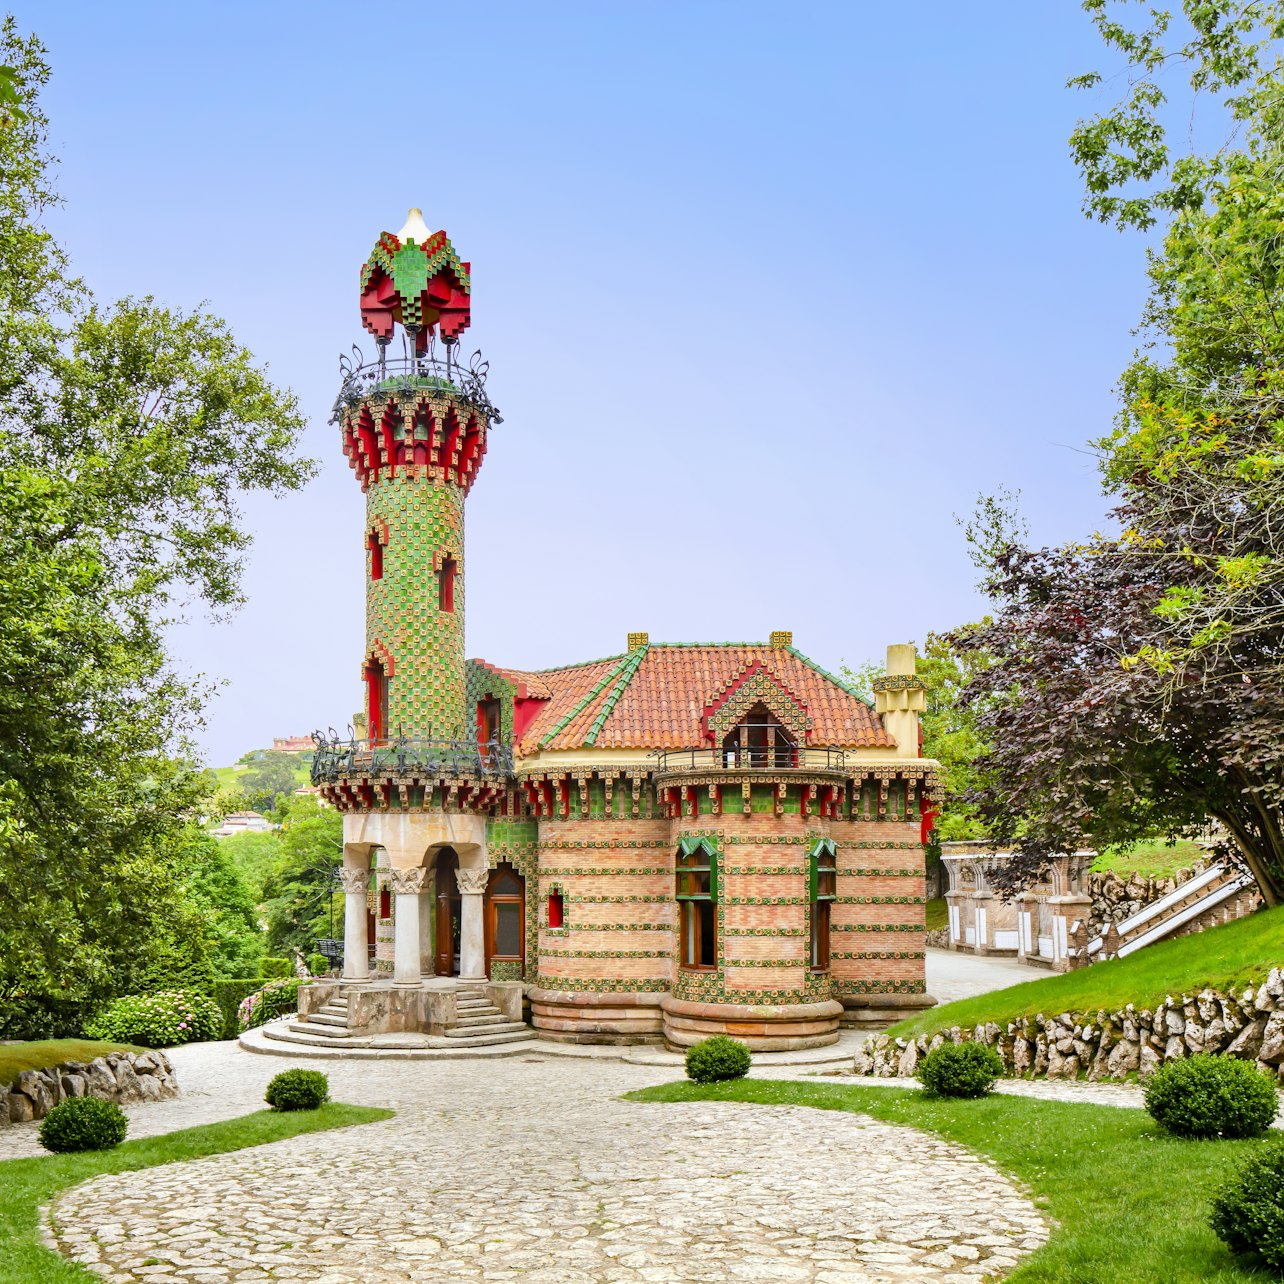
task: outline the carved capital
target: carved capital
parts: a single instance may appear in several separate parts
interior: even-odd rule
[[[423,889],[427,873],[423,867],[417,867],[409,869],[394,869],[390,871],[392,891],[396,895],[419,894]]]
[[[369,869],[351,868],[341,868],[339,872],[344,892],[364,895],[369,889],[371,873]]]
[[[457,869],[456,875],[461,895],[484,895],[488,878],[488,871],[484,869]]]

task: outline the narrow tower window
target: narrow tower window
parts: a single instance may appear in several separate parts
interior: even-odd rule
[[[368,534],[367,545],[370,555],[370,580],[375,581],[382,579],[383,569],[383,547],[374,531]]]
[[[457,565],[454,557],[445,557],[438,573],[439,609],[445,612],[454,612],[454,585]]]
[[[831,907],[836,895],[836,849],[832,840],[821,839],[813,848],[809,862],[810,967],[814,970],[821,971],[830,968]]]
[[[561,928],[564,923],[564,894],[559,890],[555,890],[548,895],[548,928],[553,929]]]
[[[372,741],[382,740],[387,737],[388,710],[388,680],[383,664],[376,660],[368,663],[365,670],[367,690],[367,712],[369,736]]]

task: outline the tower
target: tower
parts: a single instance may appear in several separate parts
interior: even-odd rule
[[[366,554],[366,631],[361,667],[367,735],[373,743],[396,738],[458,741],[471,735],[465,712],[464,593],[464,504],[486,450],[488,429],[497,418],[483,390],[484,366],[461,367],[454,356],[459,336],[470,322],[470,265],[460,260],[444,231],[430,233],[418,209],[412,209],[399,233],[382,232],[360,272],[362,322],[378,344],[378,363],[354,369],[344,366],[345,380],[335,411],[345,453],[367,499],[362,539]],[[388,360],[397,324],[404,328],[403,359]]]

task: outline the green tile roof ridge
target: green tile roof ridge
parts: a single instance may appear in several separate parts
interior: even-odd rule
[[[621,666],[619,679],[605,701],[601,710],[591,725],[590,732],[585,741],[585,745],[594,745],[604,724],[646,655],[648,647],[644,645],[631,653],[627,661]]]
[[[816,663],[791,645],[786,648],[793,656],[850,695],[859,700],[872,710],[876,707],[873,703],[861,695],[848,684]]]
[[[566,714],[540,739],[541,746],[547,746],[553,738],[562,732],[568,724],[592,702],[619,673],[632,657],[632,653],[626,653],[621,663],[612,669]]]
[[[650,643],[651,648],[706,648],[729,647],[760,647],[769,648],[770,644],[764,641],[724,641],[720,642],[664,642]]]
[[[562,672],[570,669],[587,667],[596,664],[622,660],[630,653],[626,652],[599,658],[575,662],[547,668],[534,670],[517,670],[534,674],[542,674]]]

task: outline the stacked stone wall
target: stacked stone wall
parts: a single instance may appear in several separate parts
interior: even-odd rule
[[[168,1058],[160,1050],[136,1053],[115,1052],[88,1062],[70,1061],[50,1067],[22,1072],[6,1090],[0,1091],[0,1125],[42,1119],[60,1102],[74,1097],[93,1096],[123,1104],[168,1099],[178,1096],[178,1085]]]
[[[1026,1018],[1001,1027],[992,1022],[972,1028],[955,1028],[910,1040],[880,1035],[870,1038],[855,1057],[854,1071],[884,1077],[913,1076],[922,1057],[947,1043],[983,1042],[998,1049],[1008,1074],[1017,1077],[1116,1079],[1149,1075],[1162,1063],[1198,1053],[1215,1053],[1253,1061],[1284,1084],[1284,971],[1272,968],[1264,984],[1235,995],[1207,989],[1194,996],[1171,997],[1154,1009],[1127,1006],[1114,1012],[1074,1013]]]
[[[1089,914],[1089,936],[1099,936],[1108,924],[1117,924],[1137,913],[1146,906],[1175,890],[1177,886],[1205,872],[1213,862],[1202,858],[1170,877],[1155,878],[1133,871],[1123,876],[1113,871],[1091,872],[1086,876],[1085,889],[1092,902]]]

